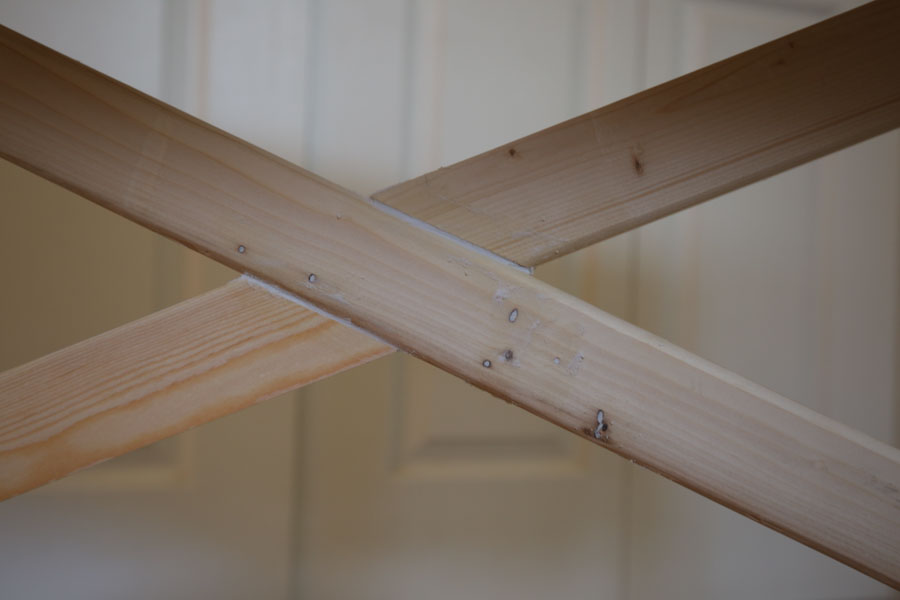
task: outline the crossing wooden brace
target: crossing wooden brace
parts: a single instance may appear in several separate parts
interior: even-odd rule
[[[10,31],[0,30],[0,155],[247,275],[227,286],[0,375],[0,498],[18,494],[78,469],[400,348],[566,429],[628,458],[887,583],[900,588],[900,452],[804,408],[532,278],[524,269],[900,125],[900,3],[880,0],[565,123],[364,199]],[[597,428],[601,409],[606,429]]]

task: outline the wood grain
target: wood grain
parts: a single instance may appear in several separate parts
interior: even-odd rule
[[[328,182],[94,72],[7,30],[0,35],[0,154],[138,222],[185,243],[233,268],[260,276],[422,358],[540,416],[897,587],[900,582],[900,452],[809,411],[478,252],[402,220]],[[610,428],[598,439],[593,434],[601,408]]]
[[[900,126],[900,2],[883,0],[862,7],[480,155],[375,194],[375,199],[525,266],[533,266]]]
[[[0,501],[104,460],[116,456],[249,406],[270,397],[392,352],[394,348],[276,295],[242,278],[208,293],[0,374]]]

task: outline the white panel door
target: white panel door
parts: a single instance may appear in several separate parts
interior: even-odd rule
[[[0,598],[125,597],[524,598],[891,597],[888,589],[806,548],[524,413],[407,356],[394,356],[306,389],[299,404],[278,399],[0,505]],[[508,141],[826,16],[835,2],[709,2],[685,0],[300,0],[100,1],[0,0],[0,20],[362,194]],[[900,144],[895,133],[619,237],[537,270],[540,277],[773,389],[896,444],[900,249]],[[0,367],[19,362],[153,310],[222,281],[226,272],[8,165],[3,165],[2,208],[17,217],[0,223],[6,256],[29,255],[29,261],[3,261],[4,280],[22,283],[0,297]]]

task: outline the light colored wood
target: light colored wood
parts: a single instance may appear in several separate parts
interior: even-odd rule
[[[525,266],[533,266],[900,126],[900,78],[897,71],[900,52],[900,2],[880,0],[519,140],[375,194],[376,199]]]
[[[474,384],[894,586],[900,585],[900,452],[850,430],[594,308],[480,252],[413,225],[309,173],[129,89],[7,30],[1,37],[0,65],[7,78],[0,94],[0,151],[4,156],[138,222],[188,244],[227,265],[262,277]],[[598,440],[594,437],[598,410],[603,410],[609,429]]]
[[[0,501],[83,468],[244,408],[265,399],[392,352],[393,348],[363,333],[344,326],[241,278],[220,288],[62,350],[0,374]]]

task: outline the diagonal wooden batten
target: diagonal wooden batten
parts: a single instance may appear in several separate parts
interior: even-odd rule
[[[42,485],[75,471],[241,409],[278,394],[392,352],[392,347],[270,292],[244,277],[213,291],[0,374],[0,500]]]
[[[185,243],[233,268],[257,275],[494,394],[897,587],[900,583],[900,452],[820,416],[480,253],[376,208],[335,185],[185,115],[9,31],[0,33],[0,154],[142,224]],[[598,410],[603,410],[608,428],[595,437]]]
[[[483,154],[382,191],[374,196],[380,201],[525,266],[533,266],[900,126],[900,1],[882,0],[849,12]]]

